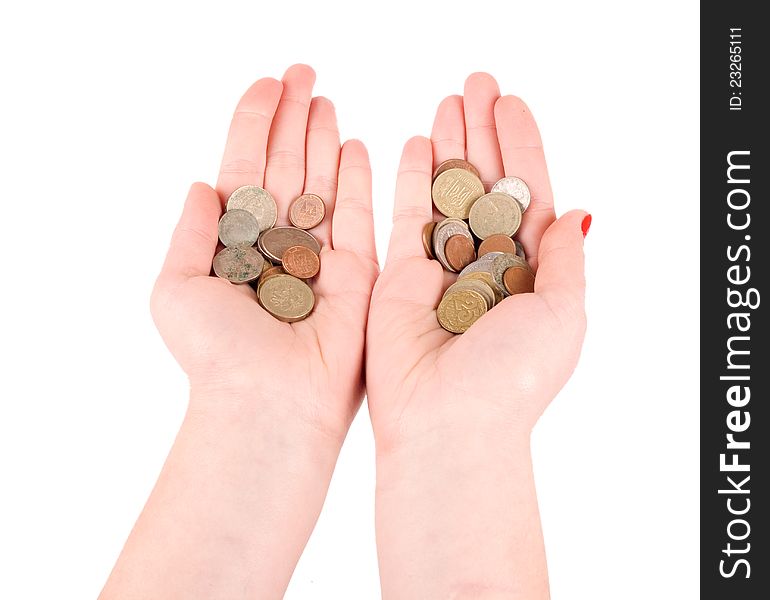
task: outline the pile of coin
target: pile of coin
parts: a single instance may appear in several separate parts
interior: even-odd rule
[[[534,291],[534,273],[526,259],[523,246],[513,238],[521,225],[523,214],[529,206],[531,198],[528,186],[521,178],[511,176],[502,178],[486,193],[478,171],[473,165],[463,159],[450,159],[438,166],[433,175],[432,198],[436,209],[447,218],[426,224],[423,230],[423,244],[427,257],[438,260],[447,271],[459,273],[458,279],[446,290],[437,309],[437,319],[443,328],[453,333],[463,333],[477,320],[507,296]]]
[[[271,315],[284,322],[294,322],[307,318],[315,305],[315,296],[307,281],[319,273],[321,244],[308,230],[321,223],[325,215],[325,203],[316,194],[304,194],[295,199],[289,207],[290,226],[275,226],[277,218],[277,205],[269,191],[255,185],[246,185],[235,190],[228,199],[225,212],[218,223],[219,239],[225,247],[214,256],[213,269],[215,274],[233,283],[255,285],[259,302]]]

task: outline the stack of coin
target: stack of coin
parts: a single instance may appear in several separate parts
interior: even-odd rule
[[[289,207],[289,219],[292,225],[276,227],[277,207],[271,194],[260,186],[248,185],[239,188],[230,195],[226,205],[226,211],[219,221],[219,239],[225,247],[213,259],[213,269],[216,275],[236,284],[255,283],[260,304],[277,319],[287,322],[302,320],[309,315],[315,304],[314,293],[306,281],[316,275],[320,268],[320,242],[306,230],[319,225],[325,215],[324,201],[316,194],[304,194],[295,199]]]
[[[423,229],[423,245],[427,256],[438,261],[447,271],[459,273],[458,280],[447,289],[437,309],[437,318],[442,328],[454,333],[463,333],[477,320],[507,296],[534,291],[534,273],[526,259],[523,246],[514,238],[520,227],[524,213],[529,206],[531,198],[528,186],[521,178],[511,176],[502,178],[486,193],[478,171],[473,165],[463,159],[450,159],[438,166],[433,175],[432,197],[435,208],[447,218],[437,222],[429,222]]]

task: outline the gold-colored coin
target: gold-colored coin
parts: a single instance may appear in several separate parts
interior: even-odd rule
[[[458,281],[462,281],[468,279],[481,281],[488,285],[494,294],[494,302],[493,306],[497,304],[503,300],[504,294],[494,281],[490,273],[485,271],[477,271],[475,272],[469,272],[458,277]]]
[[[432,198],[437,209],[446,216],[462,219],[468,219],[472,204],[484,194],[484,186],[479,178],[466,169],[453,168],[443,172],[434,180],[432,188]]]
[[[463,159],[450,159],[441,163],[435,170],[433,174],[433,178],[434,180],[442,173],[451,168],[460,168],[468,171],[480,178],[479,172],[474,165]]]
[[[464,290],[470,290],[478,292],[484,297],[488,311],[495,306],[495,295],[491,287],[486,282],[475,279],[466,279],[461,281],[457,281],[450,286],[445,294],[458,292]]]
[[[440,324],[444,329],[453,333],[463,333],[474,323],[487,312],[487,302],[483,295],[476,290],[465,289],[446,294],[442,299],[437,310],[437,317]]]
[[[312,289],[302,280],[287,274],[275,274],[262,283],[259,288],[258,295],[261,305],[276,318],[285,322],[295,322],[307,318],[314,306],[315,299]]]
[[[474,203],[470,210],[469,217],[470,228],[477,237],[483,240],[495,234],[502,234],[510,237],[514,235],[521,225],[522,217],[521,205],[511,196],[497,192],[492,192],[481,197]]]

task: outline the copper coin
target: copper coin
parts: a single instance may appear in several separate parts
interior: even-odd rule
[[[446,170],[454,168],[460,168],[472,172],[476,177],[481,178],[477,168],[467,161],[462,159],[448,159],[450,160],[443,161],[435,170],[433,174],[433,180]]]
[[[435,259],[432,244],[432,235],[437,222],[431,221],[424,226],[422,234],[422,239],[423,247],[428,258],[431,259]]]
[[[503,276],[503,280],[506,290],[512,295],[522,293],[530,293],[534,292],[535,277],[531,270],[521,267],[514,266],[507,269]]]
[[[497,252],[516,253],[516,248],[514,240],[510,237],[503,234],[495,234],[482,241],[478,250],[478,256],[480,257],[490,252]]]
[[[319,256],[307,247],[298,245],[288,248],[283,254],[282,261],[284,270],[289,274],[302,279],[307,279],[313,277],[318,273],[320,266],[320,261]]]
[[[323,221],[326,212],[325,205],[321,197],[315,194],[303,194],[294,200],[289,207],[289,221],[296,227],[305,230],[313,228]]]
[[[283,226],[269,229],[260,235],[257,244],[260,251],[269,259],[278,262],[282,261],[282,256],[286,249],[293,246],[301,245],[307,247],[317,254],[320,254],[320,244],[314,236],[306,231],[295,227],[287,227]]]
[[[447,241],[444,250],[449,265],[456,271],[460,271],[475,260],[476,254],[473,242],[467,236],[457,234],[450,237]]]

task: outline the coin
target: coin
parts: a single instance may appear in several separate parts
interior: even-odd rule
[[[512,197],[518,201],[521,207],[523,213],[530,206],[531,196],[528,185],[520,177],[509,176],[501,179],[494,184],[491,191],[504,193]]]
[[[286,274],[276,274],[271,277],[260,286],[258,295],[261,305],[271,314],[280,320],[286,322],[294,322],[305,318],[313,309],[315,298],[312,290],[305,282],[293,276]]]
[[[447,170],[454,168],[460,168],[469,171],[478,178],[480,178],[480,174],[476,167],[467,161],[462,159],[450,159],[442,162],[435,170],[433,174],[434,181],[439,175]]]
[[[482,241],[478,249],[478,256],[480,257],[492,251],[516,253],[516,244],[512,238],[503,234],[493,234]]]
[[[472,206],[469,213],[470,228],[477,237],[483,240],[495,234],[501,234],[509,236],[513,236],[519,228],[522,218],[521,207],[516,200],[507,194],[496,192],[491,192],[480,197]]]
[[[321,197],[315,194],[303,194],[294,200],[289,207],[289,220],[295,227],[306,230],[315,227],[323,221],[326,210],[325,205]]]
[[[318,254],[304,246],[298,245],[287,248],[282,255],[282,262],[284,270],[289,274],[302,279],[306,279],[314,277],[318,273],[320,266],[320,260]]]
[[[473,239],[467,224],[463,220],[454,218],[448,218],[437,223],[432,234],[432,240],[433,250],[436,258],[447,271],[455,272],[455,270],[449,263],[445,254],[445,247],[449,238],[454,235],[462,235],[468,238],[472,242]]]
[[[515,254],[507,253],[503,253],[503,254],[495,258],[490,269],[491,274],[496,284],[506,291],[506,295],[509,294],[504,282],[504,273],[511,267],[520,267],[531,270],[531,268],[525,259],[523,259]]]
[[[225,246],[229,247],[248,246],[252,246],[257,240],[259,233],[259,225],[253,214],[248,211],[240,209],[233,209],[224,213],[219,222],[218,227],[219,238]]]
[[[426,255],[429,259],[435,259],[432,243],[432,235],[436,224],[433,220],[425,225],[423,229],[422,236],[423,247],[425,251]]]
[[[484,194],[484,188],[480,178],[465,169],[453,168],[445,171],[436,177],[432,186],[432,198],[437,209],[446,216],[463,219],[467,219],[473,203]]]
[[[477,291],[466,289],[447,294],[443,297],[437,309],[437,317],[440,324],[444,329],[453,333],[463,333],[476,321],[487,312],[487,303],[483,295]]]
[[[502,301],[505,296],[503,292],[494,281],[490,273],[483,271],[477,271],[475,272],[469,272],[462,275],[458,276],[458,281],[461,281],[469,279],[474,279],[480,281],[482,281],[488,285],[492,291],[494,296],[494,302],[493,306]]]
[[[277,218],[277,207],[275,201],[272,196],[267,190],[255,185],[245,185],[235,190],[228,199],[227,204],[227,212],[236,209],[241,209],[246,210],[253,214],[259,224],[259,231],[262,232],[274,226]]]
[[[283,253],[290,247],[300,245],[308,248],[318,255],[320,252],[320,245],[316,238],[306,231],[293,227],[285,226],[283,227],[274,227],[263,232],[260,236],[258,242],[259,249],[270,259],[277,262],[281,261]]]
[[[491,309],[495,304],[495,300],[496,296],[492,288],[485,282],[479,279],[466,278],[466,279],[457,281],[448,288],[444,295],[446,295],[464,290],[472,290],[481,294],[484,298],[487,306],[487,310]]]
[[[476,257],[475,247],[472,239],[460,234],[455,234],[450,237],[445,244],[444,251],[447,261],[454,271],[460,271],[466,266],[474,261]]]
[[[226,247],[216,254],[213,260],[213,268],[216,275],[233,283],[245,283],[257,279],[262,271],[264,260],[263,256],[255,248],[248,246],[242,246],[238,247]]]
[[[510,267],[504,272],[503,279],[505,287],[508,293],[512,295],[522,293],[529,293],[534,292],[535,277],[531,270],[519,266]]]

